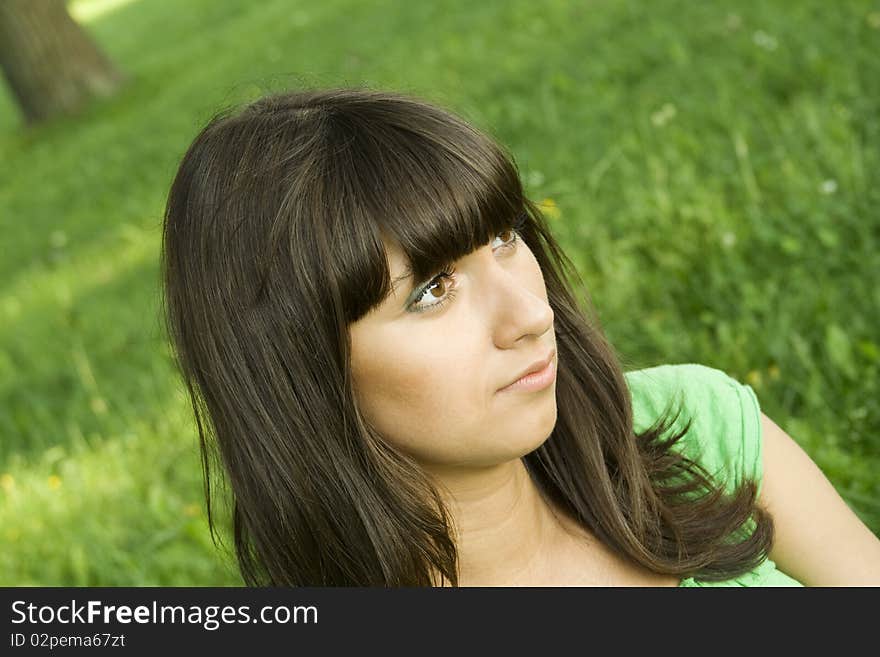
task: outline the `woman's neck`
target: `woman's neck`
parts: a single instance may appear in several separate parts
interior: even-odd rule
[[[484,470],[433,471],[448,493],[447,503],[455,521],[459,566],[459,586],[677,586],[678,578],[654,573],[617,554],[567,513],[543,497],[520,459]]]
[[[459,586],[521,586],[551,575],[548,571],[571,539],[553,509],[545,500],[529,475],[523,462],[519,460],[481,470],[433,471],[449,494],[447,503],[455,521],[459,566]]]

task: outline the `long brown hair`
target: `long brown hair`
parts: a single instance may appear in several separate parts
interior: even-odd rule
[[[499,144],[455,114],[409,95],[348,88],[270,94],[242,108],[224,110],[211,119],[185,153],[169,193],[164,224],[162,268],[166,325],[198,426],[211,535],[217,542],[216,514],[212,512],[211,462],[220,464],[230,487],[235,548],[243,580],[250,585],[319,586],[423,586],[458,582],[457,556],[450,516],[439,493],[413,459],[390,446],[360,415],[351,383],[349,326],[382,301],[391,285],[383,238],[399,243],[420,281],[515,226],[541,267],[554,316],[558,352],[557,423],[547,441],[522,459],[539,489],[613,549],[653,571],[714,581],[751,571],[767,557],[773,535],[772,519],[756,502],[757,482],[746,480],[733,493],[673,447],[691,426],[667,436],[683,407],[668,406],[655,425],[636,436],[629,393],[620,362],[604,336],[592,306],[574,268],[555,241],[539,208],[525,196],[514,160]]]

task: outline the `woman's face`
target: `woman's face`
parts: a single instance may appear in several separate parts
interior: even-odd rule
[[[518,458],[540,446],[551,434],[557,418],[555,369],[557,361],[553,311],[548,303],[542,272],[529,247],[512,231],[504,231],[491,242],[456,262],[452,276],[420,281],[402,278],[380,306],[350,326],[354,388],[362,413],[369,423],[389,442],[422,463],[436,468],[492,465]],[[500,390],[517,379],[529,366],[551,354],[553,381],[539,390],[512,389]],[[407,262],[396,244],[386,242],[392,281],[407,274]]]

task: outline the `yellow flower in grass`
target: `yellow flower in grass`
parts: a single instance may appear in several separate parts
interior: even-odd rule
[[[12,491],[15,486],[15,481],[12,475],[5,473],[0,477],[0,486],[4,491],[8,493]]]
[[[761,386],[762,382],[762,376],[760,370],[750,370],[746,375],[745,379],[748,384],[753,387],[757,387]]]
[[[771,380],[777,380],[780,375],[780,368],[776,365],[771,365],[768,369],[768,373]]]
[[[538,207],[544,215],[551,219],[558,219],[561,214],[561,212],[556,202],[551,198],[545,198],[538,203]]]
[[[57,490],[62,484],[61,478],[56,475],[50,475],[47,480],[48,486],[51,490]]]

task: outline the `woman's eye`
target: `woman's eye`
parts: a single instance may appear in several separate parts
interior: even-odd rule
[[[436,276],[422,289],[410,308],[412,312],[422,312],[437,308],[451,301],[455,294],[454,279],[455,270],[451,269],[447,271],[443,271]],[[517,231],[513,228],[508,228],[498,234],[502,242],[499,248],[514,248],[520,238]],[[493,251],[495,247],[495,241],[493,241]]]
[[[454,289],[449,289],[449,282],[453,280],[455,270],[451,269],[448,271],[444,271],[439,274],[426,285],[420,292],[410,307],[412,312],[423,312],[441,306],[450,300],[454,294]],[[424,299],[425,303],[418,303]]]
[[[497,234],[500,236],[507,236],[502,242],[501,246],[509,246],[514,243],[518,240],[518,234],[513,228],[509,228]]]

